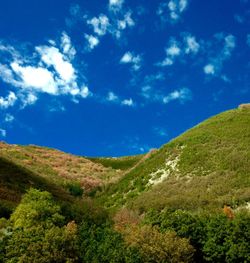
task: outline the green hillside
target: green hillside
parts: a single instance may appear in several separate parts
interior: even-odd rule
[[[205,121],[181,135],[155,152],[146,160],[133,169],[116,184],[111,185],[97,197],[100,203],[104,203],[106,207],[115,209],[125,205],[142,211],[146,211],[151,208],[161,209],[167,206],[176,209],[188,209],[195,210],[206,207],[215,209],[223,207],[224,203],[233,206],[243,205],[250,200],[250,109],[235,109],[220,114]]]
[[[208,119],[160,148],[143,155],[114,158],[91,158],[75,156],[57,150],[35,146],[23,146],[0,143],[0,262],[80,262],[155,263],[171,262],[175,263],[238,262],[250,262],[249,244],[250,240],[250,113],[249,106],[228,111]]]

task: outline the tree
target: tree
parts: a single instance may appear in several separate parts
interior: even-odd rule
[[[64,218],[60,213],[60,206],[57,205],[50,193],[32,189],[24,196],[21,202],[12,215],[10,220],[12,225],[12,233],[8,239],[5,249],[6,253],[6,262],[32,262],[36,263],[59,262],[75,262],[77,259],[77,227],[75,223],[71,222],[63,226]]]

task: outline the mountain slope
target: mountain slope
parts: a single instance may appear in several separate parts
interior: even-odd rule
[[[144,211],[152,208],[160,209],[167,206],[177,209],[179,208],[196,210],[204,207],[216,209],[227,203],[234,206],[250,201],[250,110],[246,108],[227,111],[211,118],[205,121],[178,137],[155,152],[144,162],[133,169],[116,184],[112,185],[97,197],[100,203],[104,203],[106,207],[114,208],[118,208],[125,205]]]

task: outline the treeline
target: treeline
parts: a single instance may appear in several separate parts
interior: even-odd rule
[[[63,262],[125,263],[154,262],[165,263],[212,262],[250,262],[250,253],[249,249],[250,239],[250,220],[249,212],[245,211],[234,213],[229,210],[215,215],[193,214],[182,211],[171,211],[167,210],[160,212],[152,210],[144,216],[140,216],[129,210],[122,210],[111,220],[105,211],[87,202],[74,205],[63,204],[59,205],[48,192],[31,189],[24,195],[22,200],[9,219],[0,218],[0,262],[7,262],[11,263],[18,262],[46,263]]]

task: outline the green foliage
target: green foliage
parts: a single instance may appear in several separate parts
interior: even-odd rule
[[[178,237],[174,231],[162,233],[160,232],[157,227],[153,227],[146,225],[142,227],[134,226],[128,227],[125,231],[125,238],[127,243],[131,246],[137,248],[140,252],[142,256],[142,262],[149,263],[155,262],[158,263],[164,262],[181,263],[187,263],[193,261],[194,248],[190,245],[188,239]]]
[[[100,263],[98,262],[107,263],[117,263],[115,262],[124,263],[136,263],[142,262],[140,256],[136,248],[130,248],[126,247],[121,235],[113,230],[110,225],[95,225],[84,222],[81,226],[79,231],[80,243],[80,254],[83,261],[87,263]]]
[[[104,203],[107,208],[114,209],[118,209],[124,205],[144,212],[153,207],[160,210],[167,206],[176,209],[198,210],[201,209],[216,209],[227,203],[231,205],[240,204],[250,200],[250,182],[248,174],[250,174],[250,152],[249,148],[250,142],[250,110],[232,110],[220,114],[211,118],[191,129],[164,146],[154,153],[147,159],[139,164],[117,183],[112,185],[104,191],[101,195],[97,197],[100,203]],[[166,161],[178,160],[176,169],[169,169],[170,173],[167,179],[155,186],[151,186],[148,184],[153,173],[161,169],[166,169]]]
[[[181,237],[189,238],[192,245],[195,247],[196,251],[195,258],[197,262],[249,262],[250,258],[249,244],[250,242],[250,216],[249,212],[237,212],[232,220],[222,213],[216,214],[209,214],[205,213],[193,214],[189,212],[181,211],[171,211],[167,210],[160,213],[156,211],[151,211],[146,217],[144,222],[150,224],[158,226],[162,232],[169,231],[176,231],[177,235]]]
[[[73,183],[68,183],[67,185],[68,191],[69,189],[70,194],[76,197],[80,197],[82,196],[84,191],[83,190],[83,189],[80,184],[81,183],[75,182],[71,182]]]
[[[12,215],[10,219],[13,224],[13,228],[23,228],[25,229],[37,225],[44,225],[45,227],[49,227],[52,225],[62,225],[64,221],[64,217],[60,213],[60,206],[55,203],[51,194],[47,192],[42,192],[38,190],[34,189],[30,189],[23,197],[21,202],[16,209]]]
[[[76,262],[77,258],[77,225],[73,222],[69,223],[65,226],[63,226],[64,218],[60,213],[60,208],[53,199],[51,194],[47,192],[43,192],[34,189],[30,189],[27,194],[25,194],[20,204],[11,216],[10,220],[12,227],[10,236],[6,236],[5,247],[5,262],[32,262],[36,263],[59,262]]]

